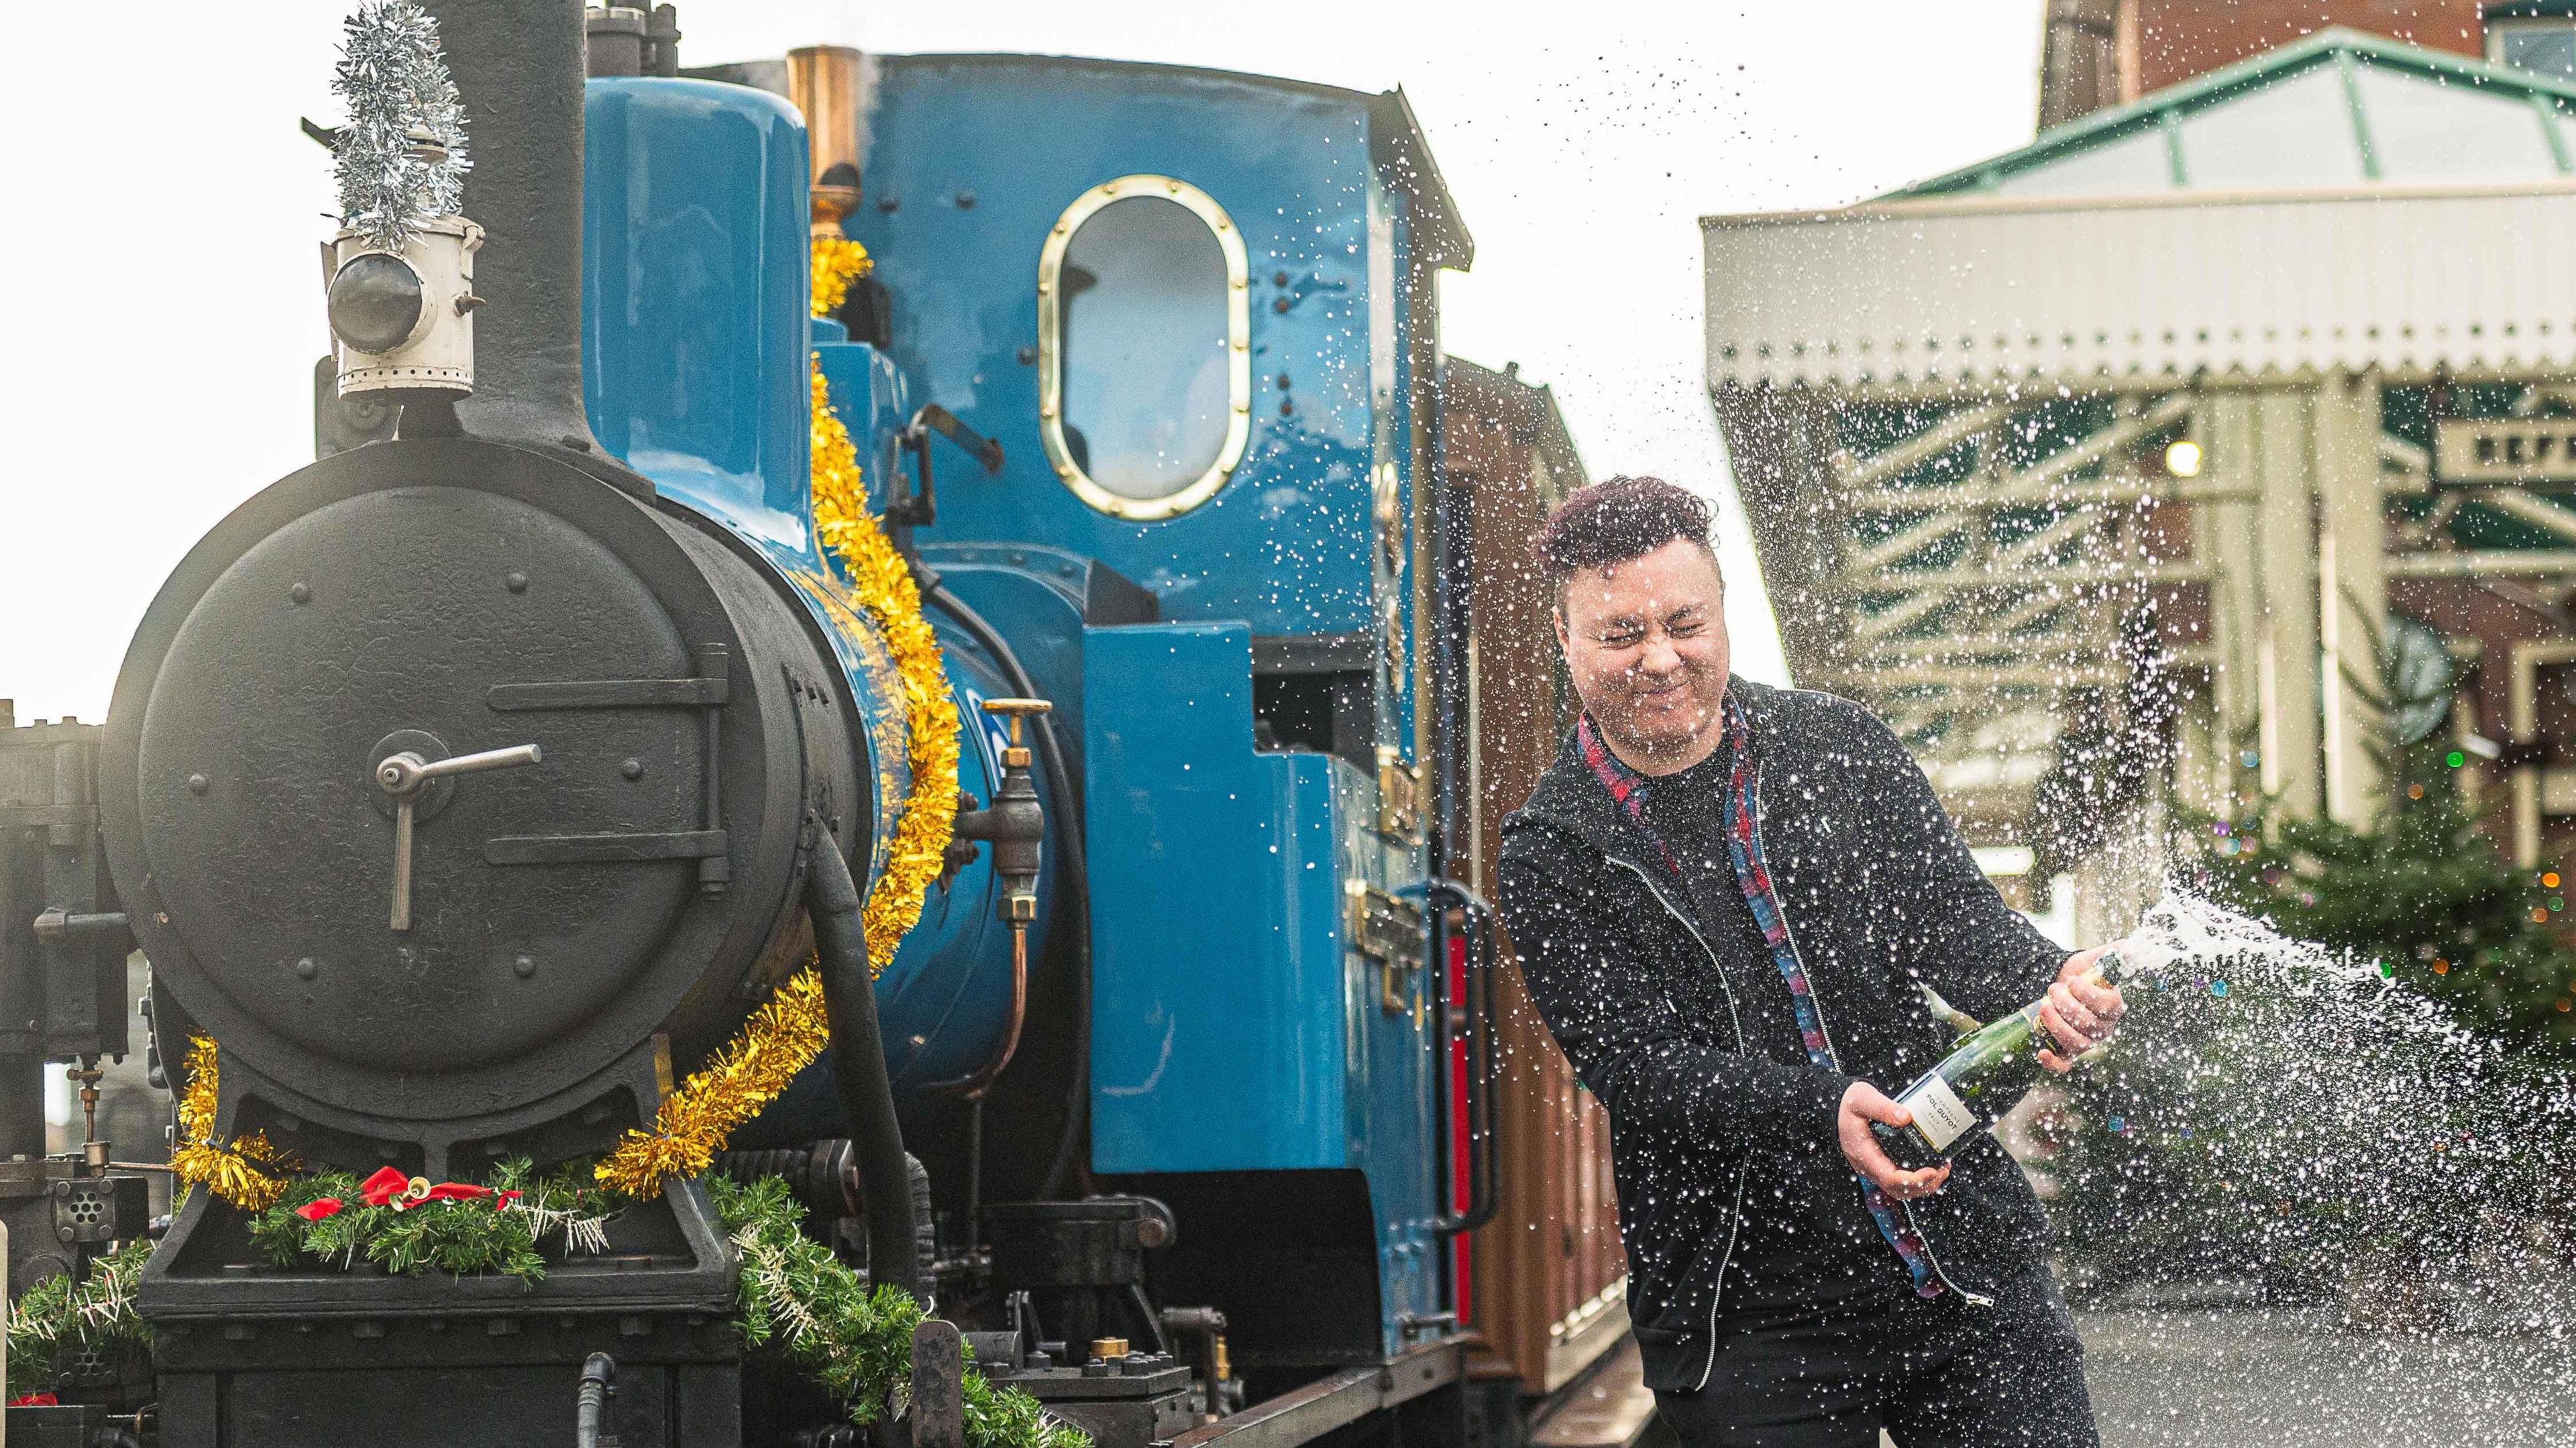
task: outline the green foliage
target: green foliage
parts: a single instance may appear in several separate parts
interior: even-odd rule
[[[907,1408],[913,1332],[924,1316],[916,1300],[891,1285],[870,1289],[824,1245],[802,1232],[803,1211],[783,1178],[769,1177],[747,1185],[712,1176],[704,1181],[722,1224],[742,1256],[739,1295],[740,1322],[746,1345],[778,1352],[813,1375],[832,1396],[848,1404],[853,1423],[867,1424],[889,1411],[898,1416]],[[1090,1448],[1087,1434],[1046,1417],[1037,1402],[1022,1391],[997,1386],[970,1369],[962,1390],[968,1448]]]
[[[870,1423],[888,1406],[900,1415],[910,1375],[912,1333],[924,1315],[909,1295],[889,1285],[871,1289],[824,1246],[800,1230],[804,1213],[784,1179],[771,1177],[746,1186],[715,1176],[705,1181],[722,1223],[741,1254],[739,1309],[743,1337],[750,1347],[772,1347],[810,1371],[834,1398],[850,1403],[853,1422]]]
[[[546,1275],[539,1240],[562,1231],[570,1237],[569,1223],[603,1214],[608,1206],[579,1163],[564,1167],[542,1179],[534,1179],[526,1159],[502,1162],[488,1184],[496,1191],[522,1194],[504,1210],[492,1199],[425,1202],[402,1209],[364,1204],[357,1176],[341,1172],[320,1173],[294,1181],[278,1203],[252,1217],[251,1238],[281,1267],[309,1261],[346,1268],[362,1258],[396,1274],[511,1275],[533,1283]],[[298,1210],[328,1198],[343,1205],[317,1220],[306,1220]]]
[[[2469,1029],[2516,1051],[2563,1059],[2576,1041],[2576,956],[2550,921],[2565,905],[2564,895],[2507,861],[2484,826],[2488,812],[2464,791],[2465,756],[2438,735],[2412,746],[2381,740],[2373,750],[2392,785],[2377,820],[2361,830],[2330,819],[2289,819],[2272,799],[2253,801],[2230,817],[2197,819],[2198,858],[2180,861],[2210,897],[2268,921],[2283,933],[2380,966],[2400,987],[2440,1001]],[[2407,703],[2390,680],[2368,693],[2376,704]]]
[[[146,1239],[128,1243],[94,1262],[86,1279],[77,1283],[60,1273],[37,1284],[23,1294],[10,1315],[6,1333],[8,1365],[6,1392],[10,1398],[53,1389],[51,1366],[56,1353],[65,1346],[115,1351],[130,1345],[149,1345],[152,1332],[135,1311],[134,1292],[154,1244]]]

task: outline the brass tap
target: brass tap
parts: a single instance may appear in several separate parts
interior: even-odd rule
[[[983,711],[1008,721],[1008,742],[1002,753],[1002,772],[988,807],[959,815],[954,832],[960,839],[989,841],[992,845],[994,870],[1001,886],[1000,918],[1022,929],[1035,920],[1036,888],[1045,833],[1045,812],[1035,788],[1032,771],[1033,752],[1021,738],[1024,719],[1051,711],[1051,701],[1029,698],[998,698],[981,702]]]

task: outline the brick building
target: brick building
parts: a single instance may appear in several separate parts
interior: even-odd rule
[[[2435,50],[2476,57],[2485,55],[2480,0],[2123,0],[2049,0],[2044,44],[2040,127],[2045,128],[2118,106],[2328,28],[2345,27]]]

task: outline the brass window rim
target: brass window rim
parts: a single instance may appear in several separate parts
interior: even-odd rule
[[[1162,521],[1188,513],[1215,496],[1241,462],[1248,444],[1251,396],[1249,278],[1248,259],[1240,233],[1223,207],[1206,191],[1176,177],[1137,172],[1091,186],[1065,209],[1049,232],[1039,259],[1037,296],[1040,435],[1051,468],[1068,489],[1095,511],[1131,521]],[[1217,240],[1227,274],[1227,346],[1229,407],[1226,436],[1212,465],[1196,479],[1161,498],[1130,498],[1100,485],[1076,464],[1063,436],[1061,315],[1059,277],[1070,242],[1090,217],[1115,202],[1143,197],[1172,201],[1197,216]]]

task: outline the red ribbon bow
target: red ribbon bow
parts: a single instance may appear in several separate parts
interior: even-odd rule
[[[334,1197],[317,1198],[295,1209],[294,1215],[308,1222],[318,1222],[336,1214],[344,1208],[345,1203],[342,1199]]]
[[[431,1184],[424,1178],[407,1176],[394,1167],[385,1166],[369,1177],[360,1187],[361,1199],[369,1206],[391,1206],[398,1211],[429,1202],[492,1199],[496,1209],[519,1197],[518,1190],[496,1193],[490,1188],[469,1183],[449,1182]],[[334,1203],[329,1209],[306,1219],[318,1220],[341,1207],[335,1199],[321,1199]]]
[[[53,1392],[35,1392],[7,1400],[5,1406],[11,1407],[26,1406],[59,1406],[59,1400]]]
[[[367,1206],[383,1206],[408,1193],[413,1179],[394,1167],[386,1166],[374,1173],[361,1184],[360,1196]]]

